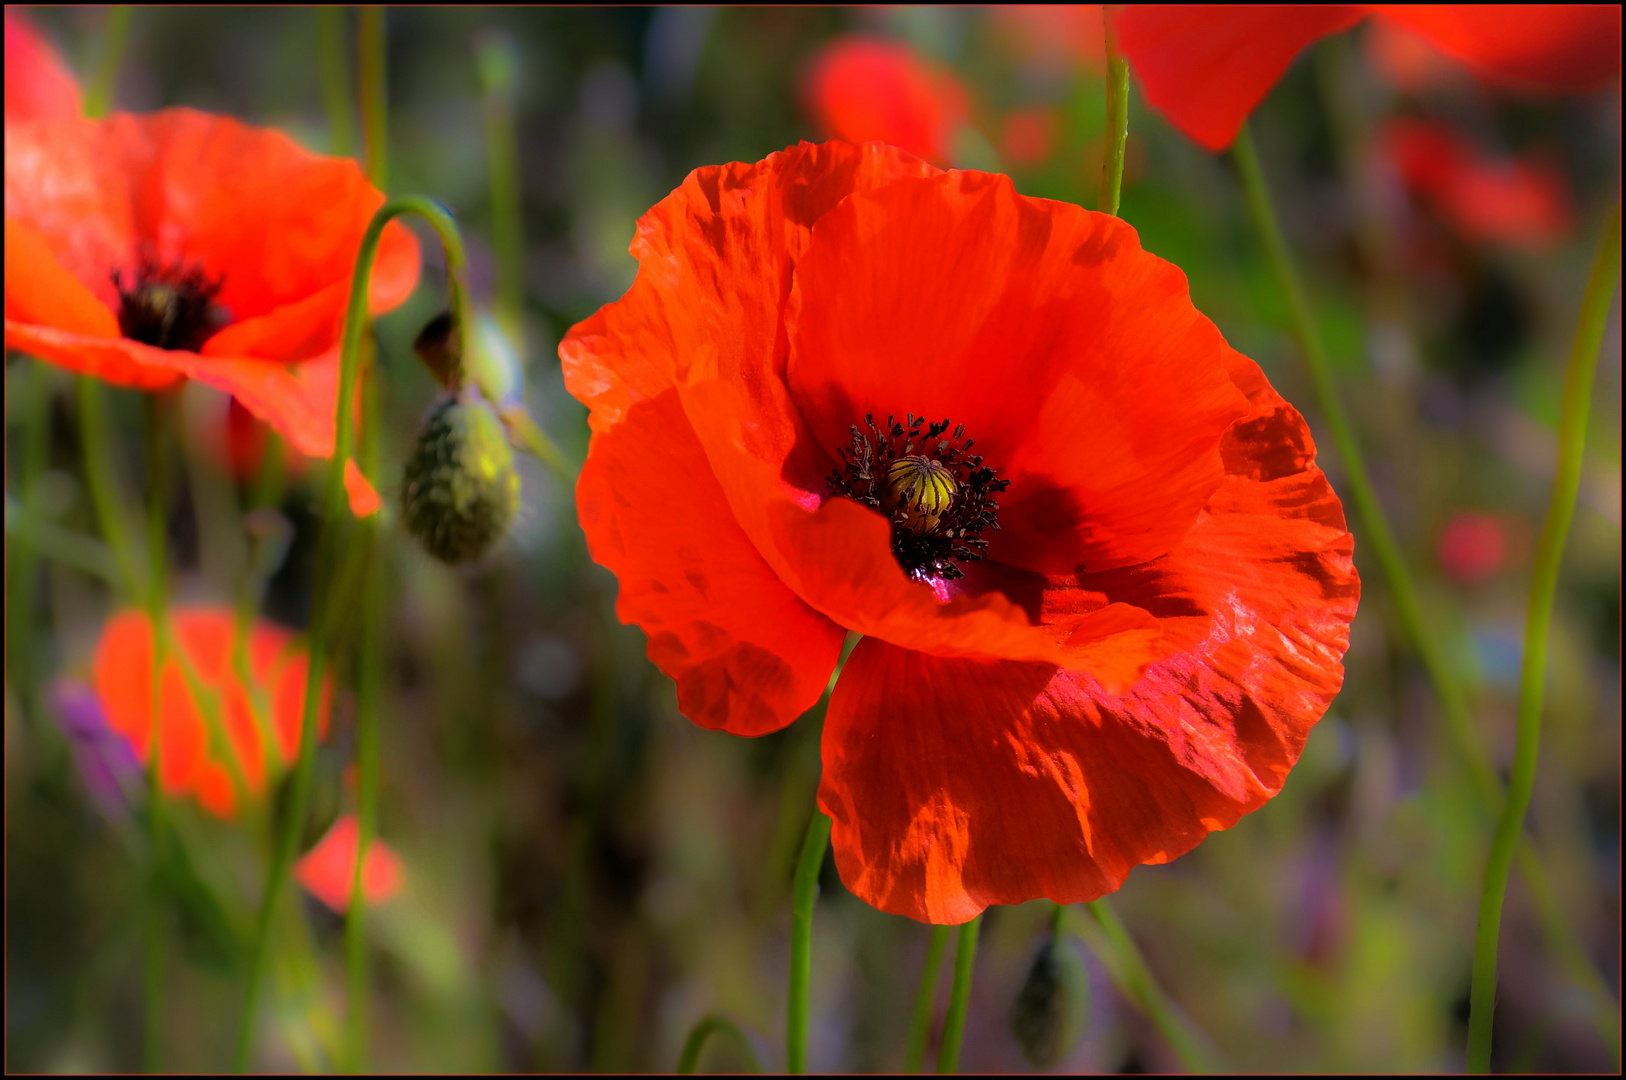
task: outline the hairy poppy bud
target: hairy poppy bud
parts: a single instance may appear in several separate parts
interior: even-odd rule
[[[402,502],[404,523],[430,554],[444,562],[455,564],[480,558],[507,529],[519,504],[520,482],[503,424],[489,404],[472,388],[437,401],[425,417],[405,467]]]
[[[1074,944],[1064,938],[1048,937],[1035,957],[1013,1007],[1011,1017],[1012,1032],[1028,1060],[1038,1068],[1050,1068],[1062,1061],[1082,1037],[1088,1017],[1088,979],[1085,965]]]

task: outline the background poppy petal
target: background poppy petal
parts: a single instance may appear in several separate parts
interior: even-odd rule
[[[305,888],[332,910],[341,914],[346,911],[353,891],[356,861],[359,848],[359,824],[353,814],[339,818],[314,848],[300,859],[295,867],[295,876]],[[404,872],[399,857],[375,836],[370,843],[362,870],[362,890],[368,904],[383,903],[398,894],[403,884]]]
[[[838,657],[846,631],[806,606],[780,582],[733,519],[674,391],[634,405],[612,430],[595,436],[576,489],[579,515],[594,560],[614,571],[620,583],[616,612],[624,622],[639,624],[649,636],[649,658],[676,683],[681,712],[699,725],[743,735],[762,735],[785,726],[820,699]]]
[[[946,163],[954,130],[968,119],[969,105],[965,91],[951,74],[934,71],[906,45],[865,38],[844,38],[821,51],[812,61],[803,80],[802,95],[809,110],[829,135],[856,144],[877,139],[939,164]]]
[[[1221,334],[1191,304],[1183,272],[1141,249],[1136,232],[1124,222],[1068,204],[1019,196],[1006,176],[958,171],[853,195],[820,221],[794,275],[787,379],[799,412],[825,456],[819,477],[835,464],[834,449],[849,444],[852,424],[909,413],[961,423],[985,461],[1012,484],[998,499],[1000,532],[988,534],[990,558],[1047,573],[1142,563],[1174,547],[1220,480],[1219,436],[1245,410],[1220,364]]]
[[[1229,147],[1250,111],[1263,99],[1302,49],[1324,36],[1352,27],[1368,14],[1368,7],[1353,5],[1127,5],[1111,13],[1120,51],[1129,59],[1144,89],[1146,100],[1180,130],[1212,152]]]
[[[55,48],[42,37],[22,11],[7,6],[4,15],[4,120],[6,124],[35,119],[60,119],[76,117],[82,113],[82,102],[75,78]]]
[[[102,338],[118,338],[120,333],[116,315],[106,304],[59,264],[44,237],[24,223],[7,217],[5,225],[5,315],[8,325],[13,322],[53,327],[67,333]]]
[[[1589,92],[1603,89],[1619,76],[1621,60],[1621,9],[1619,5],[1430,5],[1378,5],[1372,10],[1428,39],[1443,51],[1472,65],[1479,73],[1495,81],[1527,88],[1557,92]]]

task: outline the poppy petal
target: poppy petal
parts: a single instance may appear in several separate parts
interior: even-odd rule
[[[1621,9],[1619,5],[1432,5],[1381,5],[1373,8],[1378,14],[1426,38],[1443,51],[1466,62],[1495,81],[1533,89],[1561,92],[1589,92],[1603,89],[1619,76],[1621,60]]]
[[[349,507],[353,515],[359,518],[370,516],[378,512],[382,506],[382,499],[352,459],[346,459],[343,480]]]
[[[28,18],[8,5],[4,14],[4,122],[8,124],[35,119],[64,119],[80,116],[82,104],[76,80],[58,53],[39,33]]]
[[[625,296],[572,329],[558,348],[568,390],[588,407],[593,432],[611,428],[636,401],[658,396],[678,382],[722,377],[738,380],[755,396],[765,392],[783,366],[785,349],[781,307],[789,288],[793,260],[806,249],[812,224],[851,192],[880,186],[899,177],[936,173],[929,164],[887,145],[871,144],[859,147],[833,142],[820,145],[801,143],[753,164],[738,163],[694,169],[681,186],[642,217],[629,250],[640,263],[639,274]]]
[[[354,815],[345,815],[336,821],[322,840],[295,865],[295,876],[308,891],[333,911],[342,914],[347,910],[354,886],[356,862],[359,848],[359,825]],[[369,844],[361,876],[363,894],[369,906],[383,903],[398,894],[403,884],[404,871],[399,857],[375,836]]]
[[[1000,531],[990,537],[990,558],[1044,572],[1062,573],[1143,563],[1174,547],[1220,480],[1219,437],[1245,408],[1219,363],[1223,337],[1190,303],[1184,273],[1141,249],[1136,231],[1118,219],[1067,204],[1018,196],[1007,176],[958,171],[853,195],[817,223],[809,250],[797,263],[792,298],[788,385],[814,440],[829,452],[848,444],[853,424],[907,412],[963,424],[978,453],[1012,485],[998,498]]]
[[[108,306],[59,264],[46,241],[39,233],[22,222],[7,217],[5,224],[5,314],[8,326],[13,322],[54,327],[62,332],[99,338],[118,338],[120,334],[117,318]]]
[[[1350,28],[1367,15],[1368,7],[1352,5],[1126,5],[1111,14],[1119,49],[1129,59],[1143,87],[1147,101],[1181,131],[1212,152],[1229,147],[1250,111],[1263,99],[1302,49],[1323,36]]]
[[[869,640],[860,643],[842,673],[826,717],[820,806],[833,818],[837,864],[849,889],[878,908],[935,923],[964,922],[989,904],[1020,902],[1040,895],[1071,903],[1116,890],[1133,865],[1173,859],[1277,793],[1308,734],[1342,684],[1342,659],[1360,590],[1341,507],[1318,468],[1303,419],[1274,393],[1251,361],[1229,352],[1225,364],[1253,411],[1227,434],[1223,448],[1228,476],[1177,549],[1148,565],[1082,576],[1074,586],[1053,585],[1043,603],[1063,607],[1074,589],[1138,604],[1157,617],[1166,644],[1176,647],[1124,693],[1111,693],[1088,675],[1048,665],[929,656]]]
[[[838,659],[844,630],[807,607],[778,580],[733,519],[674,391],[633,405],[612,430],[595,435],[577,486],[578,513],[594,559],[615,572],[621,585],[616,610],[623,622],[639,624],[649,636],[649,658],[676,683],[681,711],[697,724],[743,735],[762,735],[783,727],[817,702]]]

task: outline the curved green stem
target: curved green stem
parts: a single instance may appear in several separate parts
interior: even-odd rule
[[[379,772],[382,681],[382,616],[384,605],[383,533],[376,515],[364,524],[367,534],[363,543],[370,555],[365,571],[357,665],[357,735],[358,841],[346,927],[348,1010],[347,1014],[348,1070],[357,1073],[367,1072],[368,1014],[366,932],[366,900],[363,883],[365,860],[376,830]],[[377,476],[379,449],[379,381],[375,369],[363,384],[363,421],[360,469],[371,480]]]
[[[515,126],[515,101],[519,63],[511,39],[490,33],[476,41],[476,60],[483,91],[490,188],[491,236],[496,265],[496,318],[522,358],[526,355],[523,342],[523,254],[524,248],[519,159]]]
[[[1559,458],[1553,487],[1538,542],[1529,598],[1521,673],[1515,749],[1506,798],[1489,851],[1480,906],[1471,987],[1467,1070],[1476,1073],[1489,1072],[1495,1001],[1500,920],[1507,881],[1533,789],[1537,764],[1549,633],[1563,551],[1578,494],[1595,369],[1620,270],[1621,214],[1617,204],[1590,270],[1579,319],[1567,363],[1559,427]]]
[[[1127,137],[1128,62],[1117,50],[1110,19],[1104,19],[1107,65],[1106,88],[1106,130],[1100,183],[1097,202],[1099,211],[1114,216],[1118,214]]]
[[[336,415],[334,452],[325,478],[313,593],[318,611],[334,578],[338,535],[347,519],[343,464],[352,456],[354,440],[352,411],[367,316],[372,265],[385,225],[407,212],[421,216],[434,229],[444,249],[453,311],[458,318],[457,333],[466,334],[469,325],[464,277],[466,260],[456,224],[446,211],[430,199],[405,196],[388,202],[375,213],[361,242],[352,279],[341,345],[341,364]],[[298,753],[285,820],[281,821],[259,913],[244,1005],[234,1056],[234,1071],[244,1072],[251,1052],[270,934],[276,910],[304,826],[314,775],[316,721],[327,664],[327,638],[323,619],[316,618],[311,625],[307,677]]]
[[[923,1066],[933,1012],[935,1008],[937,979],[948,938],[948,926],[932,925],[930,932],[928,947],[906,1045],[903,1072],[917,1075]]]
[[[359,11],[358,34],[358,50],[361,112],[365,160],[364,169],[371,183],[381,191],[387,191],[387,90],[385,70],[385,8],[381,6],[362,6]]]
[[[112,550],[120,582],[127,599],[141,599],[143,590],[143,578],[139,569],[136,543],[131,534],[127,511],[120,497],[110,463],[107,444],[109,425],[101,382],[93,376],[81,375],[76,378],[76,387],[82,462],[93,508],[103,536]]]
[[[957,937],[955,964],[951,993],[936,1065],[937,1074],[955,1074],[958,1070],[959,1058],[963,1040],[982,914],[960,926]]]
[[[809,986],[812,918],[818,890],[818,880],[833,821],[816,807],[809,822],[798,861],[794,879],[790,976],[787,1011],[787,1072],[800,1075],[806,1072],[809,1019]]]
[[[684,1043],[676,1070],[677,1074],[687,1075],[696,1073],[701,1052],[711,1035],[721,1033],[730,1036],[746,1056],[749,1073],[758,1074],[763,1072],[762,1064],[750,1042],[741,1029],[731,1021],[718,1015],[707,1015],[697,1022]]]
[[[337,6],[318,6],[314,12],[316,21],[315,32],[320,68],[322,96],[329,123],[330,132],[329,153],[339,157],[350,157],[353,151],[353,123],[349,74],[344,42],[345,18],[344,8]]]
[[[94,73],[85,86],[84,107],[86,116],[96,118],[105,114],[111,106],[127,40],[132,14],[131,5],[114,5],[109,8]]]
[[[1484,812],[1493,815],[1502,804],[1503,788],[1473,726],[1466,694],[1448,664],[1437,637],[1426,624],[1413,580],[1368,475],[1363,455],[1341,402],[1331,368],[1308,298],[1295,269],[1276,215],[1248,125],[1244,122],[1232,150],[1251,213],[1278,282],[1288,300],[1293,332],[1303,354],[1317,401],[1345,467],[1346,484],[1365,533],[1388,583],[1404,630],[1420,658],[1441,703],[1447,733],[1464,766]],[[1613,994],[1586,955],[1571,922],[1558,903],[1542,861],[1529,837],[1520,835],[1516,847],[1517,864],[1529,883],[1542,928],[1567,976],[1591,998],[1590,1019],[1618,1064],[1620,1053],[1620,1016]]]

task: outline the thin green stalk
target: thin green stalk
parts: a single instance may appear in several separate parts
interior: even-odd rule
[[[334,453],[325,478],[313,593],[319,609],[333,575],[338,534],[348,519],[342,465],[352,456],[354,439],[352,406],[360,364],[362,338],[366,325],[372,265],[384,227],[396,217],[410,212],[424,218],[436,232],[445,253],[452,306],[460,334],[469,326],[465,280],[466,255],[455,223],[444,209],[425,197],[408,197],[389,201],[374,215],[362,240],[352,278],[341,345],[341,367],[336,415]],[[327,640],[322,619],[313,619],[309,640],[308,672],[298,755],[286,817],[281,823],[260,909],[234,1059],[235,1072],[246,1071],[252,1047],[271,929],[277,906],[304,827],[314,775],[316,720],[327,663]]]
[[[128,513],[118,493],[118,487],[112,472],[107,445],[109,426],[101,382],[93,376],[80,375],[76,380],[82,460],[92,504],[102,533],[112,550],[123,590],[129,599],[141,599],[144,579],[138,567],[137,545],[131,533]]]
[[[762,1064],[749,1040],[738,1026],[726,1018],[715,1015],[707,1015],[697,1022],[685,1041],[676,1070],[676,1074],[687,1075],[696,1073],[701,1052],[710,1036],[717,1033],[728,1035],[745,1054],[749,1073],[758,1074],[764,1072]]]
[[[526,450],[549,466],[560,478],[573,483],[580,470],[580,464],[568,455],[551,440],[523,406],[502,410],[502,416],[508,430]]]
[[[1331,368],[1308,298],[1295,269],[1276,215],[1248,125],[1244,122],[1232,150],[1251,213],[1278,282],[1288,300],[1293,331],[1303,353],[1317,401],[1345,467],[1347,487],[1368,540],[1390,586],[1404,630],[1423,663],[1443,708],[1447,733],[1466,769],[1484,813],[1495,814],[1503,801],[1503,788],[1474,729],[1466,695],[1447,662],[1437,637],[1426,624],[1411,575],[1371,483],[1361,451],[1339,397]],[[1530,885],[1540,922],[1566,975],[1592,999],[1589,1017],[1618,1065],[1620,1054],[1620,1016],[1615,998],[1589,959],[1550,884],[1546,870],[1529,836],[1520,836],[1516,848],[1517,863]]]
[[[957,937],[955,964],[951,993],[936,1065],[937,1074],[957,1074],[964,1032],[982,915],[975,918],[960,925]]]
[[[153,635],[149,711],[148,777],[149,906],[144,948],[144,1068],[149,1073],[163,1072],[163,1027],[167,941],[165,892],[163,874],[166,833],[165,796],[162,783],[162,674],[171,647],[165,621],[167,599],[168,459],[178,401],[177,391],[164,391],[146,396],[147,504],[147,539],[148,567],[146,605]]]
[[[114,5],[109,8],[94,72],[85,87],[84,108],[86,116],[94,118],[104,115],[111,106],[127,40],[132,14],[132,7],[128,5]]]
[[[518,60],[513,41],[505,36],[493,34],[481,36],[476,45],[476,59],[483,91],[490,188],[492,242],[496,265],[496,318],[522,358],[526,355],[523,345],[523,256],[524,246],[518,147],[515,125],[515,101],[518,76]]]
[[[330,135],[329,153],[339,157],[350,157],[353,151],[353,129],[352,100],[345,46],[345,14],[343,6],[320,6],[315,9],[315,27],[323,100],[329,123]]]
[[[379,770],[382,681],[382,629],[384,594],[383,534],[376,515],[363,525],[366,533],[364,544],[370,554],[364,574],[361,623],[357,663],[357,708],[358,842],[346,927],[348,1009],[347,1014],[348,1070],[355,1073],[366,1073],[368,1054],[368,977],[366,943],[366,901],[363,884],[365,860],[376,830]],[[363,383],[363,422],[359,466],[369,481],[377,477],[379,450],[379,380],[375,369]]]
[[[933,1012],[935,1008],[937,979],[948,938],[948,926],[933,925],[930,931],[927,952],[906,1045],[903,1072],[917,1075],[923,1066]]]
[[[1100,929],[1107,949],[1101,950],[1099,943],[1086,936],[1084,941],[1098,952],[1125,994],[1155,1025],[1189,1073],[1206,1073],[1212,1071],[1208,1057],[1174,1005],[1168,999],[1146,965],[1138,948],[1114,910],[1104,898],[1084,905]]]
[[[387,191],[387,91],[385,61],[385,8],[380,6],[365,6],[359,9],[358,36],[358,63],[360,86],[360,99],[366,174],[374,186],[382,191]]]
[[[1099,211],[1114,216],[1118,214],[1128,126],[1128,61],[1118,52],[1110,20],[1104,20],[1106,54],[1108,63],[1106,81],[1106,137],[1097,202]]]
[[[30,515],[25,506],[7,496],[6,506],[6,533],[16,541],[7,545],[15,569],[12,595],[8,595],[8,603],[20,603],[22,573],[19,563],[25,552],[35,556],[43,555],[50,560],[90,576],[99,578],[117,589],[123,585],[111,550],[105,543],[61,526],[52,521]],[[8,664],[22,665],[25,649],[21,633],[14,630],[8,634],[7,648],[13,650]],[[26,672],[14,669],[10,677],[20,685]],[[24,615],[14,610],[10,617],[13,624],[21,622]]]
[[[807,1071],[809,1013],[809,985],[812,921],[818,886],[818,880],[833,821],[816,807],[810,820],[800,854],[794,879],[790,976],[787,1017],[787,1072],[802,1075]]]
[[[1549,632],[1563,552],[1578,494],[1595,369],[1620,270],[1621,214],[1617,203],[1590,271],[1567,364],[1559,426],[1559,458],[1553,488],[1538,541],[1530,590],[1521,673],[1515,749],[1507,795],[1490,847],[1480,907],[1471,986],[1468,1050],[1468,1072],[1481,1073],[1490,1071],[1500,921],[1507,881],[1533,789],[1538,757]]]

